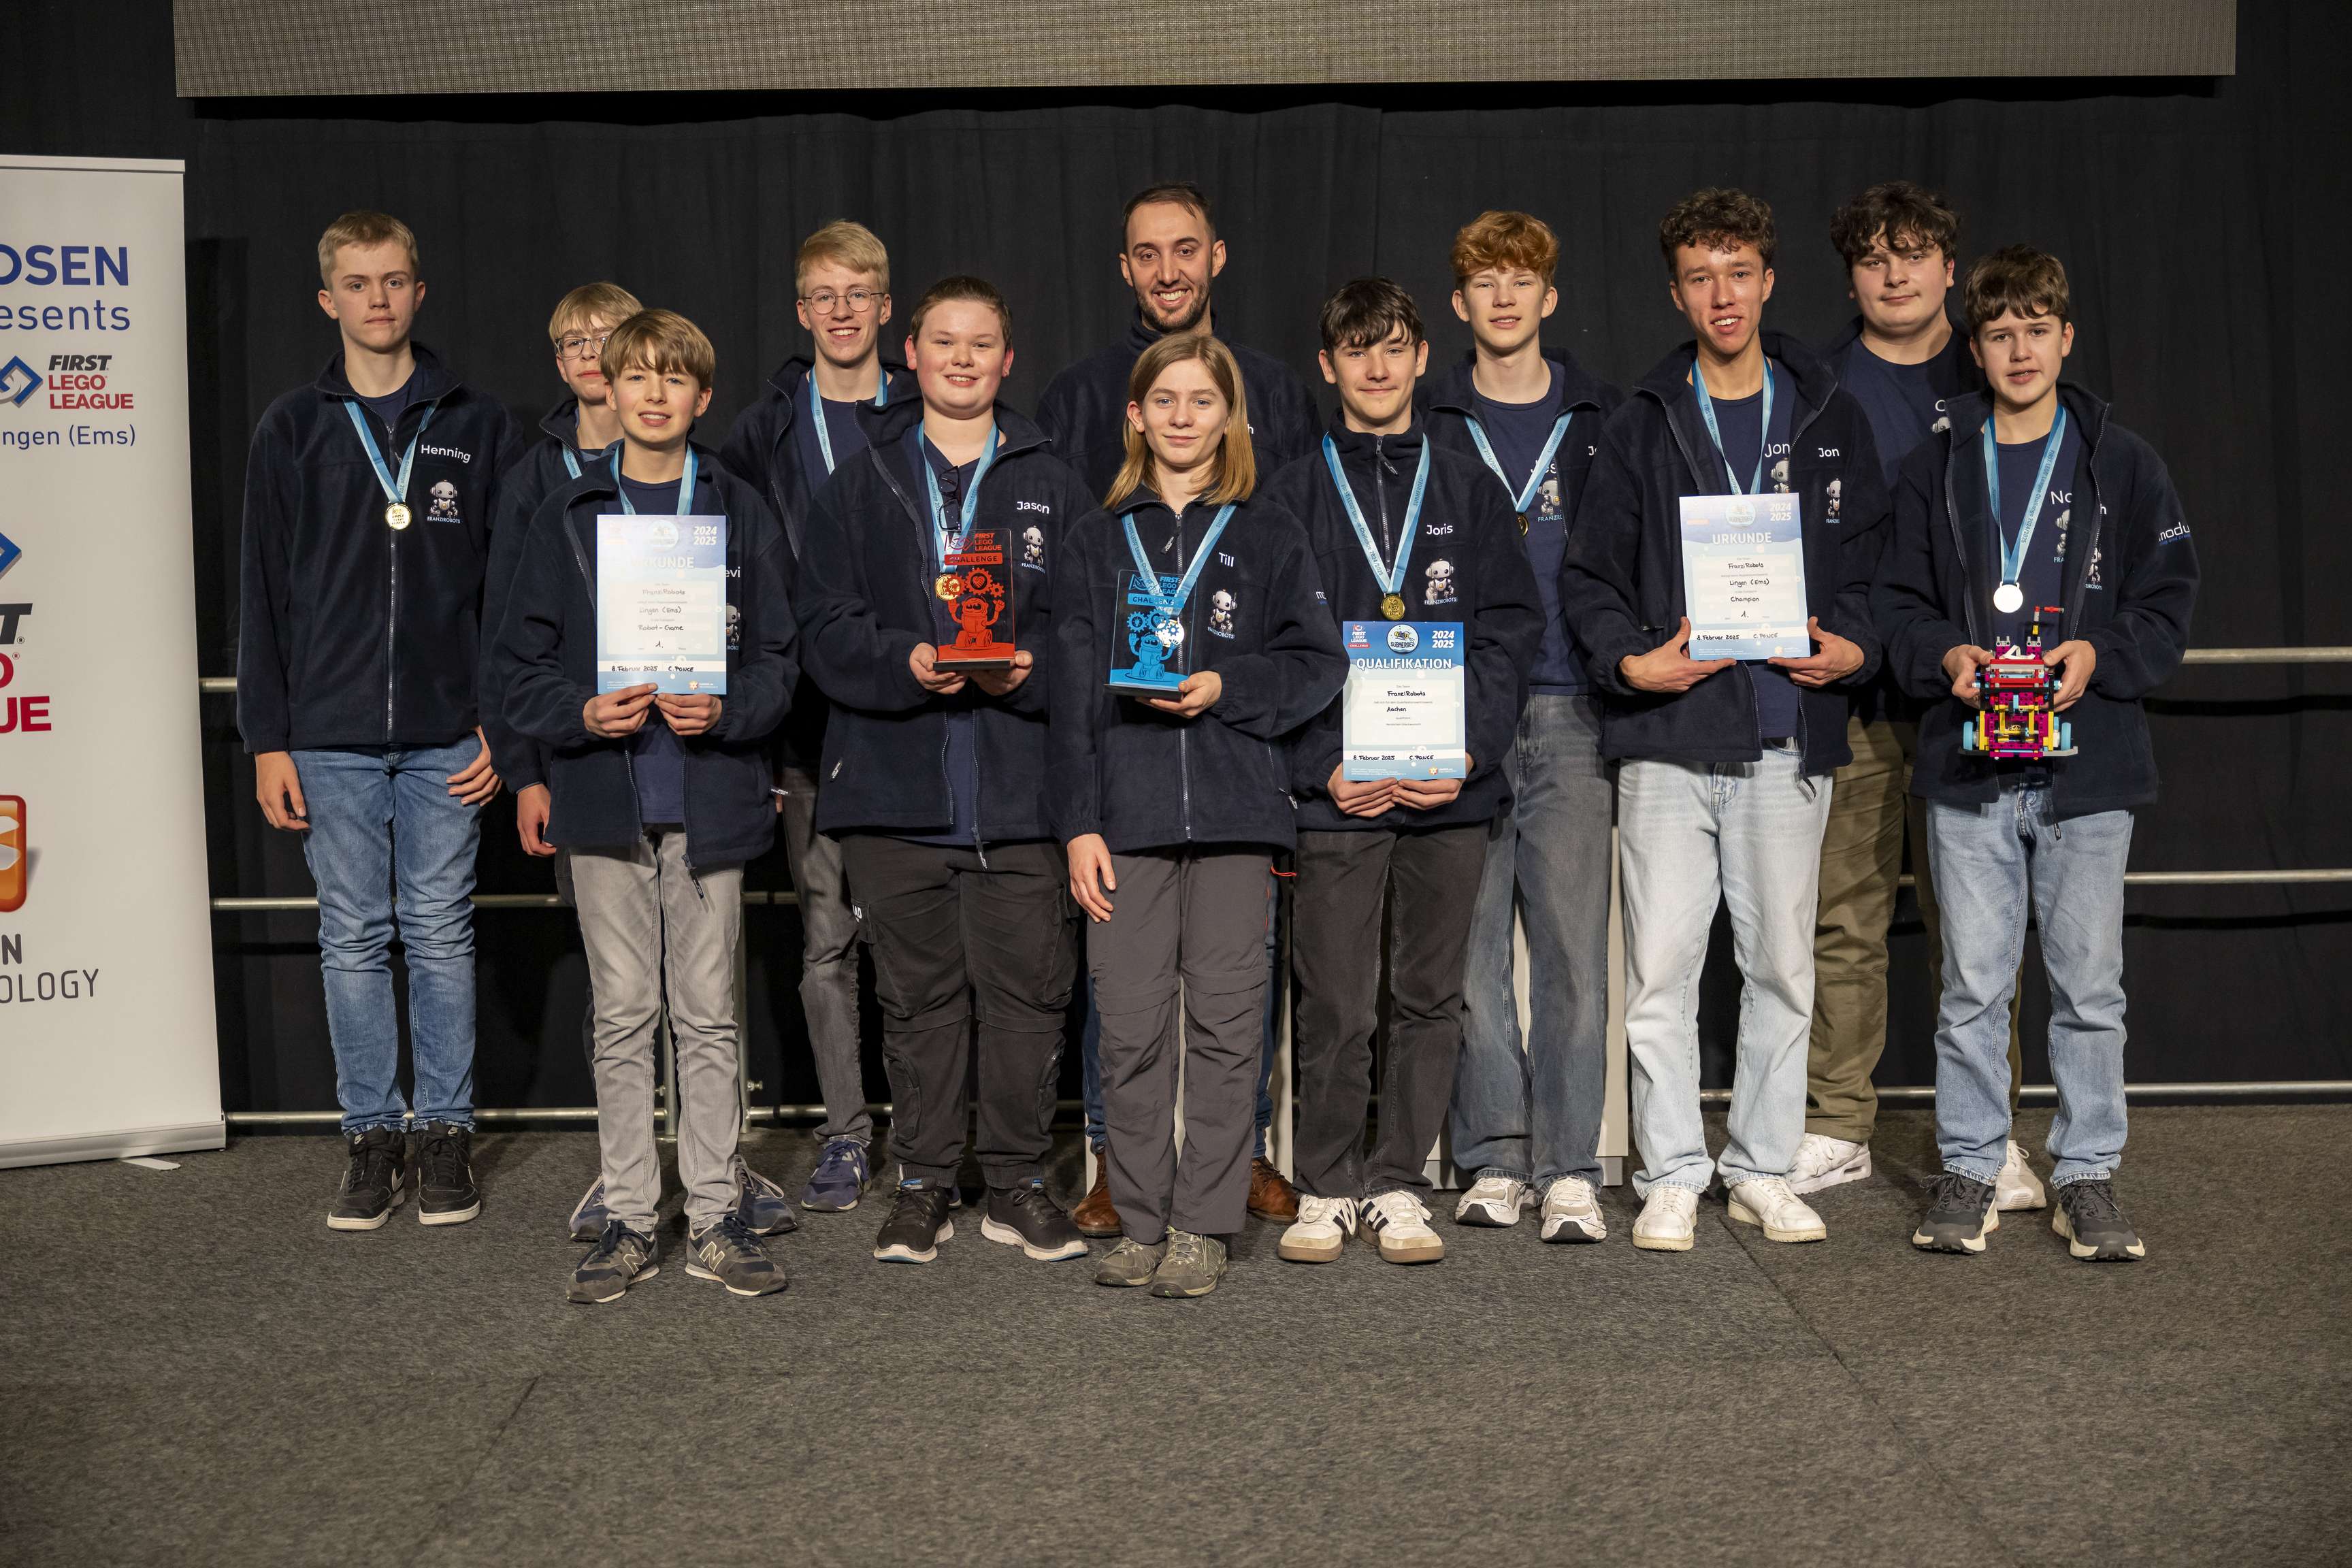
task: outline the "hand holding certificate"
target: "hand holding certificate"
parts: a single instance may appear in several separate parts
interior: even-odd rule
[[[1686,496],[1679,499],[1685,598],[1692,630],[1688,650],[1693,660],[1801,658],[1811,654],[1799,497],[1769,493],[1760,495]]]
[[[1349,621],[1341,626],[1349,668],[1342,696],[1343,753],[1340,772],[1347,782],[1462,779],[1468,773],[1464,629],[1461,623]]]
[[[726,518],[722,515],[604,514],[597,519],[597,690],[606,694],[649,683],[657,692],[677,696],[724,694],[727,681]]]

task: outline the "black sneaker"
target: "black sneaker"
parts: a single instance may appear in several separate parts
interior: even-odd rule
[[[735,1214],[753,1236],[765,1237],[789,1233],[798,1228],[798,1221],[793,1211],[790,1198],[779,1184],[751,1170],[739,1153],[733,1166],[737,1201]]]
[[[439,1121],[429,1121],[418,1134],[416,1151],[418,1175],[418,1218],[426,1226],[459,1224],[471,1220],[480,1213],[481,1199],[470,1164],[472,1129]]]
[[[2072,1257],[2084,1260],[2135,1260],[2144,1258],[2147,1249],[2115,1200],[2112,1181],[2097,1179],[2074,1182],[2057,1188],[2058,1202],[2053,1213],[2053,1230],[2068,1240]]]
[[[941,1184],[918,1180],[906,1180],[898,1184],[890,1215],[878,1232],[872,1256],[879,1261],[920,1264],[935,1260],[938,1243],[952,1237],[953,1226],[947,1215],[950,1205],[950,1189]]]
[[[738,1213],[731,1211],[689,1237],[690,1252],[686,1272],[691,1277],[720,1282],[731,1293],[742,1297],[758,1297],[783,1290],[789,1282],[783,1270],[768,1256]]]
[[[1066,1213],[1049,1197],[1042,1180],[1032,1180],[1021,1185],[1006,1189],[990,1188],[981,1232],[987,1240],[1021,1247],[1028,1258],[1039,1260],[1062,1260],[1087,1256],[1088,1248],[1085,1238]]]
[[[347,1166],[327,1221],[331,1228],[341,1230],[373,1230],[384,1225],[404,1196],[408,1162],[405,1135],[397,1128],[377,1127],[349,1135]]]
[[[1921,1249],[1962,1253],[1981,1253],[1985,1247],[1984,1236],[2000,1226],[1993,1185],[1956,1172],[1945,1172],[1930,1181],[1927,1207],[1911,1239]]]
[[[619,1221],[609,1221],[595,1247],[576,1269],[567,1293],[569,1301],[583,1304],[598,1304],[619,1300],[634,1285],[659,1273],[658,1248],[655,1237],[630,1230]]]

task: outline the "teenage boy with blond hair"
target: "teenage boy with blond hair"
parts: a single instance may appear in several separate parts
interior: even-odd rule
[[[1528,1204],[1540,1205],[1540,1240],[1596,1243],[1607,1235],[1595,1191],[1606,1072],[1607,948],[1614,785],[1600,750],[1600,710],[1560,606],[1559,567],[1604,420],[1623,399],[1618,390],[1587,373],[1566,350],[1544,348],[1540,327],[1556,310],[1559,241],[1547,224],[1523,212],[1487,211],[1457,232],[1452,250],[1454,313],[1470,325],[1475,347],[1432,386],[1427,421],[1432,441],[1481,464],[1510,500],[1532,564],[1546,621],[1513,744],[1500,760],[1511,798],[1494,816],[1469,942],[1465,1040],[1451,1110],[1454,1163],[1475,1176],[1454,1211],[1457,1224],[1511,1226]],[[1528,942],[1532,1031],[1522,1045],[1514,978],[1514,921],[1524,918]]]
[[[1442,1260],[1445,1245],[1428,1223],[1426,1158],[1441,1130],[1462,1050],[1465,952],[1493,817],[1510,798],[1502,760],[1510,752],[1525,679],[1543,632],[1543,611],[1509,501],[1477,461],[1436,447],[1415,414],[1413,390],[1428,359],[1423,322],[1410,295],[1391,280],[1371,277],[1342,286],[1321,311],[1322,370],[1339,393],[1341,413],[1316,452],[1276,475],[1265,496],[1302,521],[1335,622],[1456,622],[1462,626],[1467,776],[1353,782],[1344,777],[1344,695],[1292,736],[1290,786],[1298,808],[1293,962],[1297,985],[1299,1214],[1277,1247],[1284,1259],[1314,1264],[1338,1260],[1349,1236],[1371,1232],[1384,1261],[1407,1265]],[[1378,1132],[1368,1162],[1363,1152],[1385,948],[1391,1015],[1384,1038]]]
[[[797,321],[813,337],[814,355],[793,355],[771,378],[761,395],[739,416],[720,456],[730,468],[760,489],[780,519],[793,559],[800,557],[811,503],[835,472],[867,448],[864,415],[916,398],[912,375],[882,355],[882,328],[892,320],[888,255],[881,240],[862,224],[842,219],[817,229],[801,246],[795,268]],[[823,1152],[798,1201],[811,1211],[843,1211],[856,1207],[871,1174],[872,1121],[866,1110],[857,990],[857,918],[850,904],[839,843],[815,831],[821,753],[829,704],[806,678],[780,738],[779,805],[802,930],[801,1003],[824,1110]]]
[[[1900,474],[1894,535],[1872,596],[1890,665],[1907,693],[1927,701],[1911,790],[1926,801],[1929,853],[1942,894],[1943,979],[1937,1033],[1937,1128],[1942,1166],[1911,1239],[1922,1249],[1977,1254],[1998,1224],[1998,1183],[2011,1142],[2009,1015],[2030,914],[2036,925],[2053,1000],[2047,1046],[2060,1107],[2050,1130],[2055,1228],[2079,1260],[2137,1260],[2147,1249],[2113,1194],[2126,1132],[2122,926],[2133,814],[2158,793],[2142,702],[2181,664],[2200,576],[2194,544],[2166,468],[2144,439],[2111,421],[2106,404],[2060,377],[2074,339],[2066,272],[2054,257],[2018,245],[1979,259],[1963,289],[1969,344],[1990,390],[1955,400],[1948,426],[1911,454]],[[1965,744],[1968,725],[1984,723],[1980,671],[1990,659],[2021,648],[2038,622],[2072,755],[1994,761]]]
[[[320,958],[347,1161],[327,1222],[337,1230],[381,1227],[416,1172],[419,1219],[434,1226],[471,1220],[481,1205],[470,1163],[476,993],[470,915],[481,807],[500,788],[478,697],[479,619],[490,533],[503,473],[520,445],[513,422],[498,401],[475,393],[410,332],[425,291],[414,233],[387,214],[358,210],[335,219],[319,239],[320,309],[339,328],[340,348],[312,384],[278,397],[256,426],[248,460],[242,538],[237,725],[255,763],[257,797],[271,826],[299,833],[319,894]],[[416,1142],[412,1162],[389,949],[396,923],[407,967]]]
[[[797,669],[781,533],[760,496],[691,441],[692,422],[709,406],[716,361],[709,339],[686,318],[657,309],[635,315],[608,340],[603,362],[624,435],[617,449],[546,500],[530,524],[496,648],[510,723],[548,750],[551,841],[567,850],[595,1007],[595,1069],[606,1226],[568,1291],[573,1302],[609,1302],[658,1270],[659,1163],[653,1105],[655,1019],[667,1012],[676,1044],[679,1174],[686,1190],[689,1274],[750,1297],[783,1289],[785,1279],[738,1212],[740,1030],[733,980],[740,942],[742,867],[773,843],[765,745],[788,708]],[[604,693],[597,688],[599,516],[614,512],[723,518],[728,619],[725,695],[659,693],[650,681]]]
[[[1604,691],[1603,753],[1617,761],[1633,1121],[1643,1163],[1633,1180],[1646,1204],[1633,1230],[1637,1248],[1682,1252],[1695,1244],[1698,1196],[1721,1174],[1734,1222],[1757,1225],[1776,1243],[1823,1240],[1827,1229],[1786,1181],[1803,1130],[1806,1034],[1812,1006],[1812,942],[1821,840],[1834,769],[1847,762],[1847,690],[1871,679],[1877,650],[1867,599],[1887,506],[1867,419],[1827,363],[1793,338],[1760,328],[1773,282],[1774,228],[1769,206],[1742,191],[1707,188],[1679,202],[1659,227],[1671,300],[1696,333],[1646,375],[1607,425],[1563,572],[1564,607],[1593,681]],[[1680,500],[1769,492],[1797,496],[1810,655],[1765,660],[1694,659],[1684,574]],[[1744,982],[1727,1142],[1718,1161],[1708,1154],[1699,1098],[1696,995],[1716,908],[1728,902]]]
[[[837,840],[876,967],[900,1183],[873,1249],[878,1261],[927,1264],[953,1232],[948,1215],[965,1142],[973,1036],[977,1035],[978,1159],[989,1189],[982,1234],[1040,1260],[1083,1257],[1087,1246],[1044,1185],[1063,1023],[1076,962],[1063,847],[1054,837],[1046,799],[1048,620],[1061,536],[1095,502],[1031,422],[997,400],[1013,359],[1009,310],[985,279],[955,276],[932,286],[911,312],[907,348],[920,395],[868,413],[869,447],[819,491],[806,524],[795,595],[807,667],[830,702],[815,829]],[[1002,560],[990,573],[1015,646],[1005,665],[967,668],[940,656],[961,639],[952,612],[968,578],[950,565],[985,536]]]

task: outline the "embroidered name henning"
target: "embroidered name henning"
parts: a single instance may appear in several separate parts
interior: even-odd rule
[[[473,456],[463,450],[443,447],[420,444],[418,450],[421,455],[451,458],[469,466]]]

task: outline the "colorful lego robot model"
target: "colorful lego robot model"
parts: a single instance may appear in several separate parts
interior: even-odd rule
[[[1978,671],[1980,714],[1964,725],[1959,745],[1964,752],[1995,758],[2037,760],[2074,754],[2070,723],[2058,718],[2053,705],[2060,681],[2058,671],[2043,662],[2042,617],[2063,616],[2060,606],[2036,606],[2023,646],[2003,647]]]

